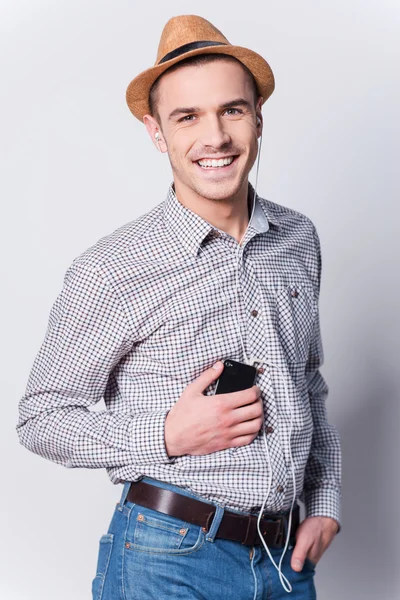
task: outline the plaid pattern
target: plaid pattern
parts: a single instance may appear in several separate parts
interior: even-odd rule
[[[73,260],[65,275],[64,284],[51,309],[46,333],[30,373],[25,393],[20,402],[17,429],[20,442],[31,451],[67,467],[106,468],[112,482],[135,481],[144,475],[184,487],[205,498],[236,510],[253,511],[262,504],[267,490],[268,466],[262,433],[249,445],[201,456],[168,457],[164,441],[164,424],[167,413],[187,385],[220,358],[244,359],[236,322],[225,298],[235,311],[237,241],[179,203],[172,183],[164,202],[100,240]],[[306,502],[307,515],[333,516],[340,524],[340,487],[341,453],[338,433],[327,421],[325,402],[329,390],[319,370],[323,360],[318,303],[321,273],[321,249],[316,229],[310,219],[297,211],[257,196],[240,252],[237,304],[241,330],[247,354],[277,364],[283,371],[294,412],[293,432],[289,441],[290,415],[281,374],[276,368],[262,364],[256,382],[262,392],[272,468],[272,488],[266,508],[272,512],[289,510],[293,493],[289,450],[291,446],[295,466],[297,495]],[[89,410],[104,397],[107,410]],[[215,382],[203,393],[214,394]],[[250,200],[255,191],[249,183]]]

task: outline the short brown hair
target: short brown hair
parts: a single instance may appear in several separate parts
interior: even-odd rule
[[[248,77],[252,87],[255,107],[260,94],[255,80],[250,70],[240,61],[233,56],[220,53],[216,53],[214,54],[202,54],[189,57],[171,66],[156,79],[151,88],[149,94],[149,99],[150,113],[160,124],[160,117],[157,108],[159,85],[163,75],[168,72],[172,72],[183,66],[200,66],[204,64],[216,61],[227,60],[234,61],[240,64],[245,71]]]

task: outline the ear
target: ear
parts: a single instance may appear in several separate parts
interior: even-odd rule
[[[143,116],[143,123],[144,123],[153,143],[158,150],[163,153],[167,152],[167,147],[164,140],[164,137],[161,131],[159,124],[155,118],[148,114]]]
[[[260,137],[262,133],[263,126],[263,122],[262,109],[261,110],[263,99],[261,95],[258,99],[256,107],[256,119],[257,137]]]

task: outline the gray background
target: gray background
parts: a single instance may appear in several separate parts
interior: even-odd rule
[[[32,363],[44,336],[50,308],[61,288],[65,270],[76,256],[112,230],[144,213],[163,200],[172,177],[167,156],[156,152],[144,127],[130,113],[125,103],[125,87],[135,75],[154,63],[161,29],[172,15],[196,13],[214,22],[232,43],[253,48],[269,60],[276,78],[276,90],[263,108],[265,122],[258,193],[307,214],[316,224],[322,243],[323,270],[320,306],[325,359],[322,371],[330,386],[328,413],[341,432],[343,450],[343,529],[317,567],[316,582],[321,600],[352,599],[394,600],[400,596],[398,495],[399,487],[399,294],[398,193],[399,83],[394,74],[399,68],[399,9],[396,1],[340,0],[328,3],[316,1],[221,2],[205,0],[200,4],[174,0],[167,3],[85,0],[33,1],[3,0],[0,5],[1,85],[1,345],[1,461],[2,489],[0,496],[2,523],[0,597],[6,599],[89,600],[100,535],[105,532],[122,488],[111,484],[104,470],[69,470],[34,455],[18,444],[15,428],[18,400],[23,394]]]

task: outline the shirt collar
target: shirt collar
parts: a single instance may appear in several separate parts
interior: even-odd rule
[[[249,227],[251,227],[258,233],[262,233],[266,232],[271,224],[279,229],[281,225],[278,217],[274,215],[266,205],[266,201],[261,199],[255,192],[254,188],[249,181],[248,185],[249,187],[249,194],[252,200],[255,195],[255,203],[254,210],[250,218]],[[253,208],[253,201],[252,206]]]
[[[173,183],[171,183],[164,204],[164,216],[167,223],[189,251],[192,255],[196,256],[200,245],[207,235],[216,228],[196,213],[182,204],[176,196]],[[256,194],[254,209],[252,212],[248,228],[258,234],[268,232],[270,224],[279,228],[280,226],[279,218],[275,215],[265,206],[265,202],[261,202],[259,196]],[[248,182],[250,198],[254,198],[254,187]]]

